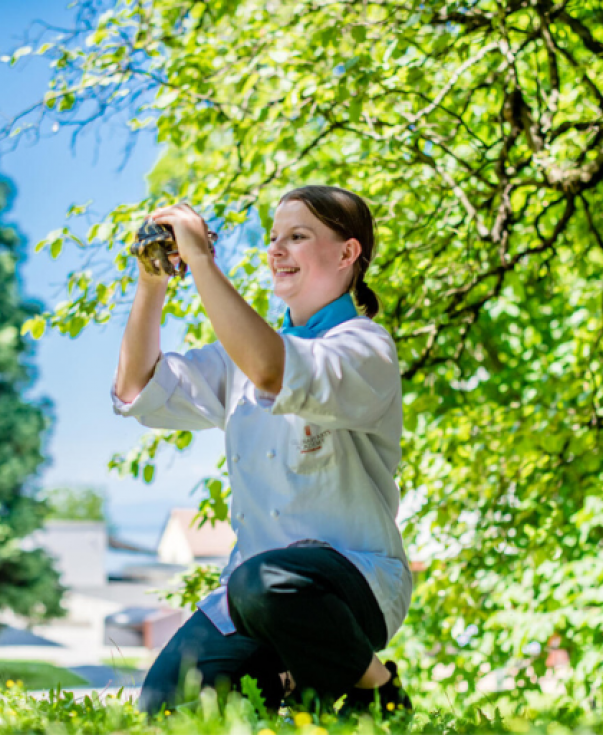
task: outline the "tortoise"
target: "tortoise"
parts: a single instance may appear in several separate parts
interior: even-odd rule
[[[170,262],[168,255],[178,254],[177,244],[172,226],[168,224],[160,224],[155,222],[150,218],[146,218],[137,233],[135,242],[130,246],[130,253],[139,259],[148,274],[160,275],[163,271],[166,275],[173,276],[177,274],[182,278],[186,275],[187,264],[181,261],[178,267]],[[219,237],[214,231],[209,230],[208,235],[210,252],[215,256],[215,249],[214,244]]]

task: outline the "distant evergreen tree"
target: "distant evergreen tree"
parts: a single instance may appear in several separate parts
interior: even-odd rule
[[[40,527],[48,511],[45,503],[39,499],[33,481],[44,460],[42,440],[51,425],[51,403],[47,398],[34,403],[24,398],[23,393],[35,380],[35,370],[22,359],[31,355],[33,349],[20,334],[22,322],[40,312],[39,304],[23,301],[18,269],[24,258],[23,242],[15,227],[4,223],[5,214],[11,207],[15,189],[6,178],[0,177],[0,609],[10,609],[19,614],[36,619],[56,617],[64,613],[60,603],[64,590],[59,583],[59,576],[47,554],[40,549],[27,551],[22,549],[22,539]]]

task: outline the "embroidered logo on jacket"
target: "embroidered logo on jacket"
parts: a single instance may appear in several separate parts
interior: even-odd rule
[[[304,437],[300,447],[300,453],[303,454],[317,451],[321,449],[323,445],[323,442],[326,436],[330,435],[331,431],[326,430],[314,435],[313,434],[310,426],[306,425],[304,428]]]

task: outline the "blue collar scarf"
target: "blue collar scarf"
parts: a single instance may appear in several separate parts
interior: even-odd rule
[[[294,326],[291,321],[290,312],[288,307],[285,314],[282,328],[279,331],[280,334],[288,334],[305,339],[312,339],[317,337],[319,333],[330,329],[359,315],[349,293],[346,293],[334,301],[328,304],[313,315],[304,326]]]

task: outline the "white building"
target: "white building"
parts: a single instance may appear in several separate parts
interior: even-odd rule
[[[100,587],[106,584],[106,558],[107,536],[106,526],[103,522],[58,520],[50,520],[45,523],[44,527],[35,531],[21,542],[23,550],[30,550],[41,547],[55,560],[55,567],[60,574],[60,583],[66,587]]]
[[[208,521],[199,529],[194,519],[197,514],[197,509],[181,509],[172,509],[162,532],[158,548],[158,556],[160,561],[167,564],[189,565],[194,562],[224,565],[228,559],[236,538],[228,522],[217,521],[213,527]]]

